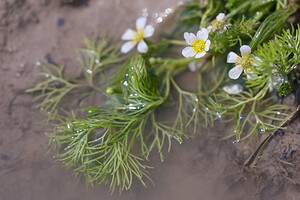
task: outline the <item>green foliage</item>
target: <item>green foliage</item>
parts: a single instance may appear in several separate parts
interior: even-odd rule
[[[253,70],[254,78],[247,81],[248,87],[252,87],[258,89],[259,89],[267,85],[271,91],[274,88],[280,91],[280,95],[287,95],[291,91],[291,87],[289,83],[293,83],[292,77],[288,75],[292,72],[292,71],[300,62],[300,31],[299,26],[297,30],[283,30],[283,33],[280,35],[276,35],[274,39],[258,47],[258,48],[254,55],[260,59],[257,61],[257,66]]]
[[[260,26],[256,32],[250,44],[249,45],[252,49],[256,49],[258,45],[268,40],[272,37],[273,37],[276,32],[279,31],[286,22],[290,15],[291,15],[296,11],[296,7],[292,6],[288,7],[290,8],[284,8],[276,10],[275,12],[268,16]]]
[[[29,89],[25,92],[35,92],[40,93],[33,101],[41,101],[37,107],[42,111],[48,114],[48,120],[55,120],[57,114],[59,114],[59,107],[63,99],[68,96],[70,101],[75,96],[77,100],[83,98],[89,95],[90,91],[85,88],[93,89],[97,91],[101,91],[99,85],[94,83],[93,78],[102,71],[102,75],[105,69],[115,64],[120,62],[120,44],[111,44],[107,37],[103,37],[99,41],[96,36],[90,40],[86,38],[84,39],[85,49],[78,50],[81,66],[85,79],[78,79],[74,80],[65,78],[64,73],[64,66],[59,67],[51,64],[41,64],[42,72],[37,74],[37,75],[46,79],[37,84],[34,88]],[[74,93],[74,89],[79,89],[84,90],[84,92]]]
[[[263,88],[260,92],[256,93],[252,90],[242,92],[236,95],[230,95],[224,92],[221,92],[215,95],[215,97],[210,99],[211,108],[218,112],[224,118],[234,122],[236,125],[233,133],[229,135],[224,137],[223,139],[227,139],[232,137],[236,137],[236,142],[246,139],[258,133],[262,133],[273,130],[276,128],[281,128],[273,124],[272,125],[272,120],[277,121],[281,121],[283,120],[282,116],[287,116],[287,114],[283,113],[282,114],[282,110],[287,109],[287,106],[273,103],[271,99],[263,99],[267,92],[267,88]]]
[[[70,81],[65,79],[63,74],[64,66],[60,67],[61,68],[51,64],[46,65],[42,65],[44,72],[39,73],[38,75],[46,78],[46,80],[39,83],[33,88],[27,90],[27,92],[37,92],[41,94],[34,98],[34,101],[42,100],[43,101],[36,106],[42,111],[45,112],[49,115],[49,119],[54,119],[58,113],[59,105],[64,97],[76,88],[83,86],[74,81]]]
[[[233,47],[237,45],[237,44],[242,45],[242,38],[244,40],[243,41],[248,40],[252,38],[254,33],[253,27],[257,24],[256,20],[252,19],[246,21],[244,17],[240,21],[236,21],[232,24],[228,26],[227,30],[222,33],[214,32],[211,34],[212,40],[212,45],[215,45],[215,48],[212,50],[215,57],[216,53],[220,53],[222,54],[229,50],[228,49]]]
[[[204,27],[208,24],[205,23],[209,20],[211,20],[217,16],[223,9],[223,2],[220,0],[209,0],[205,1],[199,0],[193,0],[195,1],[190,1],[185,4],[185,8],[184,10],[180,15],[178,19],[178,25],[175,29],[174,31],[175,35],[181,35],[185,32],[194,32],[198,30],[199,28]]]

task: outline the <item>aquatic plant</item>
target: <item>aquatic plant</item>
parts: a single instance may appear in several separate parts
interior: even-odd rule
[[[135,178],[139,179],[143,185],[147,185],[146,179],[150,180],[148,158],[155,149],[164,160],[163,149],[166,144],[169,152],[173,141],[181,143],[191,130],[195,133],[204,128],[214,127],[215,121],[220,120],[231,123],[236,127],[232,133],[222,138],[237,141],[256,138],[255,136],[282,128],[281,123],[285,121],[288,115],[286,110],[288,106],[273,101],[271,92],[275,91],[282,96],[288,95],[300,84],[294,72],[295,67],[300,64],[300,32],[299,25],[288,25],[287,20],[297,9],[294,1],[229,0],[224,6],[221,0],[211,0],[205,1],[193,0],[186,3],[172,35],[153,43],[145,39],[153,35],[154,29],[151,25],[145,26],[147,18],[139,18],[136,23],[137,31],[127,29],[121,38],[129,41],[122,45],[105,37],[84,38],[85,47],[77,51],[82,69],[82,76],[74,80],[67,80],[64,75],[64,67],[47,64],[42,65],[43,72],[39,73],[43,80],[28,91],[37,93],[38,108],[48,115],[48,121],[53,127],[49,134],[50,140],[49,145],[56,153],[56,158],[75,170],[75,174],[84,174],[90,183],[108,183],[112,191],[117,187],[120,191],[129,190]],[[85,108],[86,116],[78,117],[63,101],[86,98],[92,92],[101,93],[107,97],[106,104],[99,106],[89,106]],[[195,91],[184,90],[175,77],[185,72],[190,68],[198,77],[198,87]],[[131,56],[123,55],[131,50],[136,44],[138,52]],[[172,113],[173,118],[161,119],[161,113]],[[182,51],[178,51],[178,46],[185,47]],[[240,47],[241,57],[236,54]]]

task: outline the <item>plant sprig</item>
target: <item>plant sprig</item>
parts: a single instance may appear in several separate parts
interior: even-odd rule
[[[213,127],[215,121],[230,122],[235,126],[233,131],[222,139],[235,138],[235,142],[248,139],[249,140],[260,134],[281,128],[280,123],[287,117],[286,110],[288,106],[276,103],[272,99],[271,91],[275,89],[282,95],[290,94],[292,90],[300,82],[293,73],[294,67],[300,64],[300,29],[282,30],[287,20],[296,10],[291,1],[251,1],[229,0],[224,8],[221,0],[204,1],[194,0],[185,5],[185,9],[179,17],[179,22],[172,35],[154,44],[144,38],[145,34],[152,35],[148,25],[148,31],[139,29],[135,32],[129,29],[123,34],[122,39],[133,39],[121,47],[118,42],[112,44],[108,37],[84,39],[85,47],[77,50],[83,75],[71,81],[64,77],[64,66],[42,65],[43,72],[37,74],[46,79],[27,91],[40,93],[35,99],[39,101],[38,107],[49,113],[49,120],[56,121],[50,135],[50,145],[56,152],[56,158],[75,170],[75,174],[84,174],[91,184],[98,183],[108,184],[112,192],[117,188],[121,191],[130,189],[133,181],[136,177],[146,187],[147,179],[151,181],[148,170],[152,168],[146,163],[152,151],[157,151],[161,159],[164,159],[164,148],[170,151],[173,140],[182,143],[192,129],[195,134],[201,128]],[[89,106],[85,108],[86,117],[78,118],[73,114],[68,116],[68,110],[62,106],[63,100],[81,98],[92,91],[106,94],[106,104],[102,106]],[[226,63],[227,54],[246,44],[252,47],[253,54],[236,58],[236,68],[249,76],[235,80],[227,78],[229,67]],[[195,72],[198,87],[192,90],[186,90],[177,82],[177,77],[192,67]],[[177,46],[185,45],[188,43],[189,51],[194,51],[195,55],[189,58],[178,58]],[[120,51],[128,52],[134,45],[138,45],[138,51],[143,54],[136,54],[125,60]],[[239,83],[243,91],[227,92],[222,87]],[[194,32],[203,28],[204,32],[199,32],[199,37],[191,33],[185,33],[186,42],[181,40],[183,32],[189,31]],[[164,119],[165,111],[174,114],[168,119]],[[240,61],[248,57],[246,68]],[[188,41],[190,36],[198,39],[192,39]],[[220,20],[219,12],[223,12]],[[207,30],[211,24],[211,31]],[[188,53],[181,53],[187,57]],[[207,33],[208,37],[201,35]],[[217,22],[220,26],[214,26]]]

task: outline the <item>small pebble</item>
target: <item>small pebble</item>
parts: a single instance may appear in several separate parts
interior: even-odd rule
[[[60,17],[57,21],[57,26],[61,27],[62,26],[65,24],[65,20],[61,18]]]
[[[5,160],[5,161],[9,160],[9,157],[8,156],[4,154],[0,154],[0,158],[1,160]]]

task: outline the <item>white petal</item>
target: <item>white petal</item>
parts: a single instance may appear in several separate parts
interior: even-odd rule
[[[194,47],[187,47],[182,50],[182,55],[187,58],[192,57],[196,55],[196,53],[193,48]]]
[[[197,54],[196,54],[195,58],[199,58],[203,57],[206,53],[205,50],[204,52]]]
[[[145,17],[141,17],[137,19],[136,22],[136,28],[139,29],[144,29],[146,24],[146,18]]]
[[[194,62],[189,63],[188,66],[189,70],[193,72],[195,72],[197,68],[197,64],[195,60]]]
[[[203,28],[197,32],[197,39],[202,39],[200,40],[206,41],[208,37],[208,32],[206,28]]]
[[[251,53],[251,49],[250,46],[246,45],[242,45],[240,48],[241,53],[242,57],[244,55],[249,55]]]
[[[221,13],[216,17],[217,21],[224,23],[225,21],[225,14],[223,13]]]
[[[247,79],[252,79],[253,77],[252,76],[247,74]]]
[[[195,42],[197,38],[196,37],[193,33],[191,33],[185,32],[184,35],[184,37],[188,45],[193,45]]]
[[[154,28],[152,25],[147,25],[144,30],[144,37],[147,38],[152,36],[154,32],[155,29]]]
[[[238,84],[232,84],[234,85],[225,86],[222,88],[224,91],[230,94],[236,94],[240,93],[243,89],[242,85]]]
[[[212,26],[208,26],[207,29],[208,33],[209,32],[212,30]]]
[[[247,75],[247,79],[253,79],[253,78],[258,76],[255,74],[252,73],[254,72],[248,72]]]
[[[237,66],[236,66],[230,70],[228,74],[231,79],[238,79],[242,72],[243,71],[239,70]]]
[[[124,53],[128,53],[135,45],[130,41],[125,43],[124,43],[121,48],[121,52]]]
[[[148,49],[148,47],[144,40],[143,40],[138,44],[137,48],[138,52],[143,53],[147,53]]]
[[[121,38],[123,40],[132,40],[133,38],[134,33],[136,32],[131,29],[127,29],[124,33]]]
[[[258,66],[261,62],[262,64],[262,61],[259,57],[255,56],[254,57],[254,66]]]
[[[206,42],[205,47],[205,51],[208,51],[211,43],[212,42],[208,39]]]
[[[227,63],[236,63],[238,57],[239,57],[236,53],[232,52],[230,52],[227,57]]]

